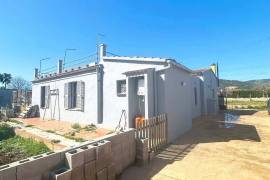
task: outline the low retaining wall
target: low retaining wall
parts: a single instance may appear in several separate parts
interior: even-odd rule
[[[129,130],[116,134],[114,133],[95,140],[94,142],[87,142],[77,147],[58,152],[54,152],[43,154],[23,160],[6,165],[0,167],[0,180],[49,180],[53,179],[62,180],[86,180],[94,179],[101,180],[106,179],[111,180],[115,179],[115,176],[120,174],[125,168],[134,163],[136,154],[136,150],[135,129],[129,129]]]

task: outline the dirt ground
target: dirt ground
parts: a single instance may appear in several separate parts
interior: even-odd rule
[[[233,113],[240,116],[235,116],[220,114],[219,116],[197,119],[194,123],[193,128],[159,153],[149,164],[142,167],[132,166],[123,173],[121,179],[137,179],[141,180],[146,179],[171,180],[175,179],[194,180],[217,180],[241,180],[249,180],[270,179],[270,116],[268,116],[266,111],[234,111]],[[226,121],[231,118],[233,122]]]
[[[42,130],[47,131],[49,130],[55,132],[60,135],[65,135],[69,133],[74,131],[74,129],[72,127],[72,123],[64,121],[52,120],[43,120],[39,118],[26,118],[28,119],[14,118],[17,120],[21,122],[26,125],[31,125]],[[103,136],[112,131],[107,129],[102,128],[98,128],[92,131],[88,131],[81,129],[81,130],[76,132],[74,136],[77,138],[82,138],[85,140],[92,140],[95,138]],[[81,125],[82,127],[85,125]]]

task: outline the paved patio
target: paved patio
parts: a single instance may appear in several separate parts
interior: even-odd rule
[[[178,179],[191,180],[216,180],[231,179],[229,180],[269,179],[270,165],[270,118],[266,112],[255,112],[240,112],[240,116],[234,116],[234,122],[225,121],[223,115],[214,117],[195,123],[194,127],[187,133],[179,138],[173,143],[159,153],[149,164],[142,167],[133,166],[128,169],[122,174],[121,179],[138,180],[146,180],[150,179],[165,180],[174,180]]]

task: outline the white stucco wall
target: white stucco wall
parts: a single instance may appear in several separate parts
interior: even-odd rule
[[[200,84],[201,80],[199,77],[195,76],[193,76],[192,79],[191,99],[192,109],[192,118],[195,118],[201,116],[202,101],[201,100],[202,96],[201,98],[201,88]],[[197,104],[195,104],[195,97],[194,88],[198,89],[197,90]]]
[[[190,74],[180,69],[173,67],[175,68],[170,68],[165,71],[165,112],[167,112],[168,122],[168,137],[170,142],[174,140],[182,134],[187,131],[192,127],[192,108],[191,99],[192,79]]]
[[[218,99],[217,94],[218,88],[217,79],[214,73],[210,70],[207,70],[209,71],[203,72],[204,90],[204,100],[205,114],[216,114],[218,111]],[[209,106],[209,102],[214,104],[212,109],[212,105]]]
[[[116,61],[101,61],[100,65],[101,64],[103,64],[104,68],[104,73],[103,86],[104,90],[103,97],[103,123],[101,126],[109,128],[114,128],[117,126],[120,119],[121,114],[122,110],[125,110],[128,114],[128,100],[127,96],[123,97],[121,97],[117,96],[117,89],[116,81],[128,78],[122,73],[129,71],[144,69],[149,68],[153,68],[160,69],[164,67],[164,65],[151,64],[145,63],[128,63]]]
[[[32,89],[32,105],[40,105],[40,96],[41,86],[50,86],[50,90],[59,89],[60,120],[73,122],[74,123],[76,122],[84,124],[88,124],[92,123],[96,124],[97,118],[97,77],[95,72],[86,73],[79,75],[74,75],[69,77],[52,80],[38,83],[34,83]],[[73,81],[85,81],[85,94],[84,111],[66,110],[64,107],[64,84],[68,82],[72,82]],[[45,119],[51,119],[54,109],[55,108],[55,114],[54,119],[58,120],[59,111],[58,110],[58,101],[56,101],[56,107],[55,104],[55,96],[51,96],[50,106],[46,111],[45,115]],[[45,109],[40,108],[40,117],[43,118],[44,113]]]

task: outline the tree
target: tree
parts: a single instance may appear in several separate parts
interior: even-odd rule
[[[1,74],[0,75],[0,82],[4,84],[4,88],[6,89],[6,87],[9,83],[10,84],[12,78],[11,74],[5,73]]]
[[[11,84],[10,88],[20,90],[30,90],[31,88],[31,84],[30,82],[26,80],[21,77],[14,77],[13,79],[12,77]]]

